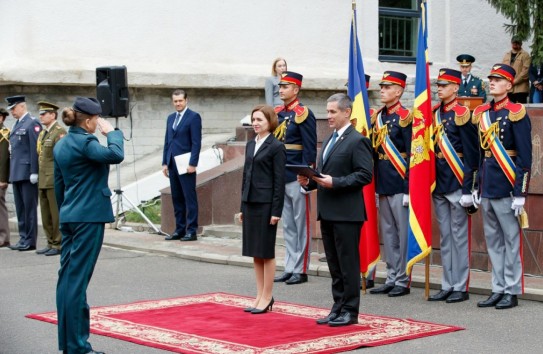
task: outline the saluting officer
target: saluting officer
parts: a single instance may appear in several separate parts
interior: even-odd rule
[[[495,64],[490,73],[490,92],[495,100],[474,109],[473,120],[479,124],[480,143],[484,153],[481,157],[479,178],[480,194],[474,193],[474,200],[482,205],[484,231],[488,252],[492,266],[492,295],[486,300],[478,303],[478,307],[494,307],[498,309],[517,307],[517,295],[523,293],[523,271],[521,227],[518,219],[524,212],[525,199],[527,195],[531,171],[532,159],[531,122],[524,105],[511,102],[507,95],[513,85],[516,72],[511,66],[504,64]]]
[[[279,125],[275,131],[275,137],[286,145],[286,164],[308,165],[315,166],[316,158],[316,119],[311,110],[301,104],[297,97],[301,87],[303,76],[298,73],[287,71],[282,74],[279,84],[279,94],[285,105],[276,107],[275,110],[278,115]],[[275,278],[274,282],[284,282],[289,285],[307,282],[307,270],[309,266],[310,255],[309,200],[308,196],[302,193],[295,173],[287,169],[285,176],[285,196],[282,216],[284,240],[286,245],[285,264],[285,270],[283,274]]]
[[[372,116],[374,157],[376,192],[379,196],[379,227],[384,246],[384,250],[387,268],[387,277],[384,285],[369,291],[372,294],[387,294],[391,297],[402,296],[410,293],[410,280],[406,273],[407,251],[408,195],[408,173],[412,134],[412,113],[400,103],[400,99],[403,94],[406,83],[406,75],[402,73],[393,71],[385,71],[380,84],[381,89],[380,93],[382,102],[385,106],[376,111]]]
[[[55,145],[60,139],[66,135],[66,130],[58,124],[57,119],[59,107],[49,102],[41,101],[38,104],[40,120],[44,128],[40,133],[37,144],[37,150],[39,157],[39,166],[38,181],[39,197],[42,221],[43,228],[45,232],[47,241],[47,246],[43,249],[36,251],[37,254],[43,254],[46,256],[60,255],[61,241],[61,234],[59,228],[59,222],[58,207],[56,201],[54,187],[54,168],[53,149]]]
[[[462,54],[457,56],[456,60],[459,62],[462,75],[461,82],[459,86],[458,96],[463,97],[482,97],[484,102],[486,102],[486,91],[484,87],[483,81],[479,78],[471,74],[472,64],[475,60],[475,58],[468,54]]]
[[[20,238],[17,244],[9,246],[12,250],[27,251],[36,249],[37,234],[38,176],[38,166],[37,143],[38,136],[41,130],[41,125],[27,110],[25,96],[13,96],[5,98],[8,104],[8,109],[17,121],[13,127],[9,138],[11,150],[10,171],[10,182],[12,183]]]
[[[8,218],[8,213],[5,200],[5,196],[8,185],[9,177],[9,166],[10,162],[9,149],[9,136],[10,130],[4,126],[4,121],[9,114],[4,108],[0,108],[0,248],[10,246],[10,234]]]
[[[466,208],[473,206],[472,193],[479,160],[477,126],[471,122],[471,116],[469,108],[461,105],[457,102],[457,94],[461,80],[461,71],[445,68],[440,70],[437,80],[438,95],[442,102],[433,107],[434,123],[434,143],[436,174],[436,187],[433,193],[434,208],[440,231],[440,245],[442,268],[442,282],[441,291],[429,297],[428,301],[445,301],[449,303],[461,302],[469,299],[468,286],[469,286],[470,244],[471,233],[468,213]]]

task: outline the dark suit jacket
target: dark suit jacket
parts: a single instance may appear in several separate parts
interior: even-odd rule
[[[28,181],[31,174],[38,174],[38,156],[36,148],[38,136],[41,130],[41,124],[27,113],[26,115],[21,118],[11,132],[10,137],[11,152],[10,171],[10,182]]]
[[[243,172],[242,189],[242,202],[263,203],[272,203],[272,216],[281,216],[282,212],[284,199],[285,177],[286,151],[284,144],[279,141],[271,133],[260,147],[255,156],[255,139],[247,143],[245,155],[245,163]]]
[[[68,134],[57,143],[54,148],[54,159],[55,195],[59,209],[60,223],[83,222],[94,222],[99,223],[114,222],[114,217],[110,197],[112,193],[108,186],[109,164],[118,164],[124,160],[123,135],[120,130],[111,131],[107,136],[107,147],[100,144],[95,136],[78,127],[71,127]]]
[[[177,114],[177,112],[170,114],[167,119],[167,122],[163,155],[162,165],[169,165],[174,156],[190,152],[191,154],[189,165],[196,167],[198,164],[201,146],[202,132],[202,125],[201,116],[197,113],[187,108],[185,113],[175,130],[173,128],[173,124]]]
[[[319,220],[346,222],[362,222],[366,220],[364,203],[362,191],[362,187],[371,182],[373,166],[370,140],[359,133],[350,125],[337,141],[330,151],[324,163],[322,154],[331,139],[331,135],[324,141],[318,159],[318,169],[321,173],[333,176],[333,188],[318,187],[317,202]],[[317,188],[316,182],[309,184],[309,189]]]

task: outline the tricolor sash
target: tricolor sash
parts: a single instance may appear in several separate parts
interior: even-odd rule
[[[462,161],[455,150],[447,136],[444,132],[439,109],[437,109],[435,115],[435,120],[436,130],[435,137],[436,141],[433,143],[438,145],[447,163],[460,184],[461,185],[463,184],[463,180],[464,174],[463,170],[464,166]]]
[[[381,146],[391,162],[401,177],[405,179],[406,172],[407,168],[407,162],[403,157],[390,138],[388,131],[387,125],[382,123],[381,114],[383,112],[379,112],[376,121],[376,131],[374,135],[374,147],[377,148]]]
[[[489,112],[487,109],[481,116],[480,122],[481,136],[481,147],[486,150],[490,149],[493,155],[512,186],[514,186],[516,176],[514,163],[501,142],[497,137],[499,130],[499,122],[497,121],[493,123],[491,121]]]

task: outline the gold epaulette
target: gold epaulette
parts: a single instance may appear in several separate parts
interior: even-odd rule
[[[457,126],[461,126],[465,124],[469,121],[471,117],[469,108],[465,106],[457,104],[453,109],[455,113],[455,122]]]
[[[397,112],[400,118],[399,123],[400,127],[404,128],[411,124],[413,119],[413,115],[411,111],[409,109],[402,107],[400,107]]]
[[[490,109],[491,107],[490,103],[484,103],[484,104],[477,106],[473,112],[472,119],[472,124],[474,124],[478,125],[482,114],[486,111]]]
[[[309,112],[308,108],[304,106],[298,105],[292,110],[295,112],[295,122],[296,124],[300,124],[303,123],[308,116]]]
[[[371,122],[372,126],[375,125],[376,120],[378,115],[385,107],[381,107],[380,109],[373,110],[373,113],[371,113]]]
[[[524,105],[519,103],[508,102],[506,106],[506,107],[509,111],[509,115],[508,116],[510,121],[515,122],[516,122],[522,119],[526,116],[526,110]]]

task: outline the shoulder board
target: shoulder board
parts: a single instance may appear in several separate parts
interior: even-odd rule
[[[413,117],[412,112],[408,109],[404,107],[400,107],[397,112],[400,118],[399,123],[400,127],[406,127],[410,124],[412,123]]]
[[[471,117],[469,108],[465,106],[458,104],[457,105],[453,107],[453,109],[455,113],[455,122],[457,126],[461,126],[465,124],[469,121]]]
[[[442,103],[438,103],[432,107],[432,112],[434,112],[438,109],[440,108],[441,104]]]
[[[373,109],[373,111],[370,111],[371,117],[371,124],[374,125],[376,121],[378,114],[385,108],[384,106],[378,109]]]
[[[309,111],[307,107],[299,105],[297,105],[293,110],[295,113],[295,123],[299,124],[303,123],[308,116]]]
[[[276,113],[278,113],[282,111],[284,107],[285,106],[278,105],[280,106],[275,106],[274,109]]]
[[[473,124],[478,124],[480,120],[482,113],[490,109],[491,107],[490,102],[489,104],[488,102],[481,105],[477,106],[473,112],[472,121]]]
[[[507,103],[506,107],[509,111],[509,120],[513,122],[519,121],[519,120],[523,119],[526,115],[526,110],[524,105],[519,103],[516,103],[511,102]]]

